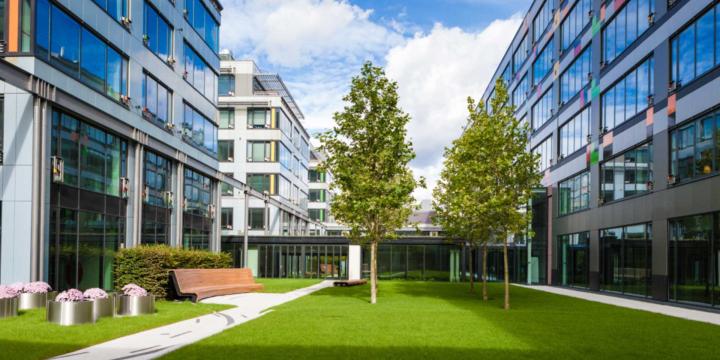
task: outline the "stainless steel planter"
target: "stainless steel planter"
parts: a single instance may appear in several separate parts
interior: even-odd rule
[[[153,314],[155,311],[155,299],[153,295],[141,296],[134,296],[118,295],[116,298],[118,302],[118,310],[117,314],[123,316],[135,316],[149,314]]]
[[[74,325],[88,323],[94,323],[95,319],[93,315],[93,301],[69,302],[48,301],[47,306],[47,320],[50,322],[65,326],[70,325]]]
[[[19,310],[26,310],[40,308],[45,308],[48,300],[53,298],[48,297],[48,293],[21,293],[18,298],[18,306]]]
[[[95,320],[99,319],[101,317],[113,317],[115,310],[115,294],[109,294],[108,298],[102,299],[98,299],[92,300],[93,306],[93,316]]]
[[[13,317],[18,315],[18,299],[18,297],[10,298],[0,299],[0,319],[2,318]]]

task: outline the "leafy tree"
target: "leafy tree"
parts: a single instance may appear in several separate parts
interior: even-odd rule
[[[395,229],[404,225],[412,211],[414,199],[411,194],[417,186],[424,186],[424,179],[415,180],[408,164],[415,156],[411,142],[406,139],[406,126],[411,117],[400,109],[398,104],[397,83],[386,78],[383,69],[368,62],[363,65],[360,74],[352,79],[350,92],[343,98],[346,104],[343,111],[334,113],[335,127],[320,135],[321,149],[328,154],[328,159],[321,164],[320,169],[330,171],[335,176],[331,187],[338,191],[331,204],[331,210],[337,220],[350,228],[350,239],[361,244],[371,244],[371,303],[377,303],[377,246],[382,240],[395,238]]]

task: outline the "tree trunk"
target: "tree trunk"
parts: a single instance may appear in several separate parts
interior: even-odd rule
[[[487,243],[484,243],[482,249],[483,254],[482,255],[483,259],[482,261],[483,265],[482,274],[482,292],[483,300],[486,301],[488,300],[487,281]]]
[[[507,236],[505,236],[503,249],[504,265],[504,309],[509,311],[510,307],[509,278],[508,254],[508,243]]]
[[[472,246],[468,247],[469,250],[468,254],[468,258],[470,277],[470,281],[469,279],[470,285],[470,293],[474,292],[474,280],[473,255]]]
[[[377,300],[377,241],[373,240],[371,243],[371,272],[370,276],[371,288],[371,301],[370,299],[371,304],[375,304]]]

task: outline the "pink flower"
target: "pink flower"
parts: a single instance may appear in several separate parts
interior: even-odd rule
[[[74,289],[69,289],[71,290],[64,291],[57,296],[55,300],[55,301],[62,302],[77,302],[84,301],[85,299],[83,294],[80,290]]]
[[[16,288],[10,286],[0,285],[0,299],[4,299],[13,298],[19,295],[21,293],[15,289]]]
[[[17,282],[7,286],[15,290],[17,292],[22,294],[25,284],[21,282]]]
[[[46,293],[50,291],[51,290],[51,286],[50,285],[46,283],[41,281],[36,281],[38,282],[33,282],[26,284],[23,288],[23,292],[26,293]]]
[[[133,283],[125,285],[122,289],[125,296],[146,296],[148,295],[147,291],[143,288]]]
[[[84,297],[89,300],[104,299],[108,298],[108,294],[103,290],[98,288],[93,288],[86,290],[84,293]]]

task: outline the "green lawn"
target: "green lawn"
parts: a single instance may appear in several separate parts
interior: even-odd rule
[[[319,279],[283,279],[261,278],[257,278],[256,282],[263,284],[265,288],[260,292],[269,293],[283,293],[306,287],[319,283],[323,280]]]
[[[380,281],[378,305],[368,304],[369,287],[329,288],[280,306],[262,317],[172,353],[167,357],[173,359],[243,358],[252,359],[272,359],[279,358],[312,359],[372,358],[401,359],[436,358],[537,359],[597,358],[608,359],[707,359],[720,357],[714,344],[720,336],[720,327],[565,297],[517,287],[512,288],[512,311],[501,310],[502,289],[500,284],[491,284],[491,302],[483,303],[476,294],[469,294],[467,284],[393,281]]]
[[[109,318],[103,318],[94,324],[81,325],[65,327],[49,323],[45,319],[45,309],[39,309],[22,312],[20,316],[12,318],[0,319],[0,359],[42,359],[71,352],[88,346],[144,330],[229,308],[230,306],[206,304],[194,304],[190,302],[178,302],[158,301],[156,304],[157,314],[135,317]]]

